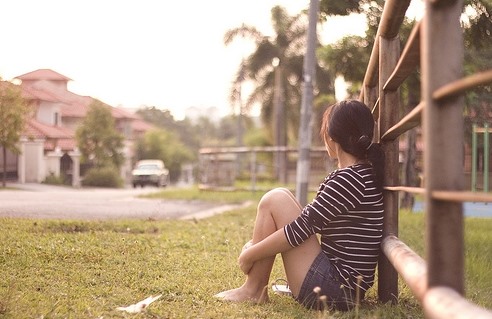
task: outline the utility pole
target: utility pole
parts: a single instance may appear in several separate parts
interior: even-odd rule
[[[275,75],[274,80],[274,115],[275,145],[278,149],[275,153],[275,174],[278,181],[284,185],[287,181],[287,153],[281,148],[285,148],[287,144],[286,137],[285,110],[285,93],[283,83],[283,69],[282,60],[277,57],[273,59],[272,64],[274,68]]]
[[[241,64],[240,71],[238,79],[237,96],[237,103],[238,107],[237,116],[237,147],[242,147],[244,144],[243,138],[244,134],[243,119],[243,112],[242,91],[242,87],[244,80],[244,67],[245,63],[243,58]],[[236,153],[236,176],[241,175],[243,167],[243,155],[240,153]]]
[[[243,121],[242,117],[243,113],[242,90],[242,86],[244,79],[244,58],[241,63],[241,66],[238,81],[237,103],[238,107],[237,116],[237,146],[239,147],[243,146],[243,136],[244,132],[243,127]]]
[[[316,62],[315,51],[317,39],[316,33],[316,29],[318,18],[319,4],[319,0],[310,0],[308,29],[307,32],[307,47],[304,59],[303,70],[304,75],[303,80],[303,92],[301,110],[301,121],[299,131],[299,153],[297,165],[296,186],[296,196],[300,204],[303,206],[307,204],[307,197],[309,180],[310,166],[310,153],[312,137],[312,113],[313,91],[313,84],[316,74]]]

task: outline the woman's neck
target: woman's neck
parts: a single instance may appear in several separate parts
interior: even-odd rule
[[[364,161],[362,161],[358,159],[354,156],[350,154],[343,151],[344,150],[339,150],[337,154],[338,162],[338,166],[341,170],[341,168],[345,168],[353,165],[362,163]]]

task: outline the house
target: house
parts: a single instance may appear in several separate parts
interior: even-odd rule
[[[23,96],[34,110],[32,118],[28,119],[26,126],[21,138],[19,147],[21,152],[18,156],[9,153],[6,159],[8,175],[11,179],[16,179],[21,183],[31,182],[39,183],[45,180],[48,175],[61,176],[68,178],[73,186],[80,186],[80,155],[75,138],[75,131],[86,115],[90,105],[95,99],[91,97],[78,95],[68,90],[67,84],[71,79],[50,69],[40,69],[15,77],[19,81]],[[124,137],[124,153],[126,161],[121,170],[122,177],[127,181],[130,177],[134,156],[133,152],[135,140],[154,127],[134,114],[119,108],[111,107],[111,111],[114,118],[116,128]]]

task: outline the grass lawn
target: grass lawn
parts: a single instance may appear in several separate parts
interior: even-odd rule
[[[423,318],[423,312],[407,287],[400,282],[400,303],[395,306],[379,304],[376,297],[376,289],[372,287],[358,312],[319,312],[306,310],[288,297],[270,293],[271,303],[262,305],[223,303],[211,297],[216,293],[242,284],[244,278],[235,262],[242,246],[250,237],[255,216],[255,206],[229,212],[206,219],[184,221],[124,220],[99,222],[0,218],[0,318]],[[492,219],[480,219],[466,218],[466,268],[467,296],[471,301],[487,308],[492,309],[492,274],[489,267],[492,262]],[[424,215],[401,212],[400,217],[400,238],[422,255],[425,248],[421,234],[424,226]],[[261,193],[223,193],[174,190],[170,188],[160,193],[159,198],[218,199],[227,202],[236,202],[248,199],[256,203]],[[130,314],[115,310],[119,306],[127,306],[150,296],[162,294],[144,313]],[[276,259],[272,279],[284,278],[280,257]]]

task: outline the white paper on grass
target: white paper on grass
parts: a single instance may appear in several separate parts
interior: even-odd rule
[[[138,313],[142,311],[146,308],[153,302],[160,298],[163,295],[161,294],[154,297],[155,296],[150,296],[147,298],[135,304],[127,306],[128,307],[117,307],[116,310],[125,311],[129,313]]]

